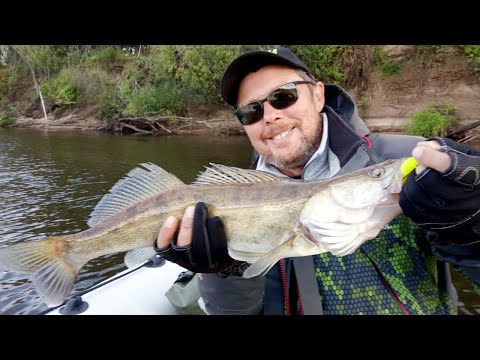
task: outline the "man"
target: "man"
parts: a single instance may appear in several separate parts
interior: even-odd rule
[[[316,80],[302,61],[285,47],[269,51],[255,51],[241,55],[231,63],[224,74],[221,86],[222,96],[235,110],[235,114],[242,124],[257,154],[251,168],[286,177],[306,179],[321,179],[350,172],[385,160],[413,155],[421,164],[409,176],[402,190],[400,204],[404,213],[388,224],[376,238],[363,244],[351,255],[339,256],[331,253],[280,260],[264,277],[246,279],[240,276],[247,265],[233,261],[228,255],[221,218],[208,218],[205,204],[200,203],[187,209],[182,220],[171,217],[162,225],[155,247],[164,257],[200,274],[199,286],[207,312],[214,314],[456,314],[456,293],[451,281],[447,263],[455,264],[477,287],[480,283],[480,152],[445,138],[436,138],[430,141],[417,137],[402,135],[372,135],[359,116],[354,101],[338,86],[328,85]]]

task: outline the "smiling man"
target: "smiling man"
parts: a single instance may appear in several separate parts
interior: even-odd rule
[[[289,176],[299,176],[307,162],[317,150],[320,144],[323,122],[320,113],[324,106],[324,87],[322,82],[315,82],[304,73],[285,66],[277,65],[264,67],[256,72],[251,73],[244,78],[239,88],[237,116],[241,116],[255,106],[263,108],[262,120],[249,124],[245,124],[245,130],[254,148],[264,157],[263,161],[264,165],[270,164]],[[278,102],[280,97],[297,98],[294,104],[283,109],[277,109],[270,104],[269,98]],[[267,98],[258,103],[256,99]],[[284,95],[281,91],[287,92]]]
[[[200,203],[187,209],[182,220],[172,217],[163,224],[154,247],[165,258],[200,274],[199,286],[207,313],[215,314],[456,314],[456,293],[450,279],[448,262],[457,267],[476,285],[480,285],[480,152],[445,138],[426,139],[403,135],[372,134],[359,116],[354,100],[340,87],[323,83],[315,78],[304,63],[287,48],[278,48],[271,51],[254,51],[239,56],[228,67],[222,79],[221,89],[224,100],[235,109],[234,114],[243,125],[256,153],[251,168],[286,177],[308,180],[326,178],[351,172],[388,159],[396,159],[413,155],[421,164],[408,177],[400,195],[400,204],[404,213],[389,223],[376,238],[358,246],[352,253],[341,257],[334,251],[317,255],[282,259],[263,277],[243,278],[242,273],[248,265],[234,261],[228,255],[226,238],[221,219],[208,217],[206,204]]]

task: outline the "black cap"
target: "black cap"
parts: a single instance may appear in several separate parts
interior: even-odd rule
[[[227,103],[235,108],[238,94],[238,88],[243,78],[250,73],[254,72],[267,65],[285,65],[294,68],[301,69],[309,73],[310,72],[304,63],[292,52],[288,49],[283,47],[279,47],[272,50],[256,51],[249,52],[241,55],[231,62],[224,74],[221,83],[221,93],[223,98]]]

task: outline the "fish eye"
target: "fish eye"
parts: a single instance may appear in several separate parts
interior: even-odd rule
[[[385,169],[382,167],[375,167],[371,169],[370,169],[368,173],[368,175],[372,177],[379,178],[383,176],[385,172]]]

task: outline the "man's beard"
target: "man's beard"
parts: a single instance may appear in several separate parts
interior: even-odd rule
[[[304,136],[301,141],[300,147],[298,149],[298,156],[288,159],[277,158],[273,154],[269,154],[264,156],[267,162],[276,167],[280,169],[290,170],[305,166],[310,159],[313,155],[318,149],[320,145],[322,137],[322,133],[323,127],[319,124],[316,132],[313,138],[309,139]]]

